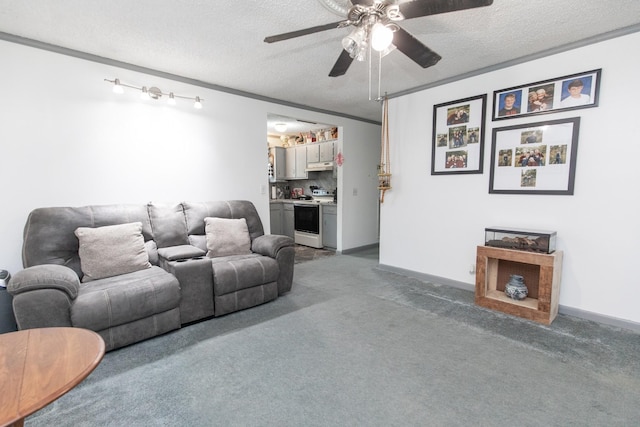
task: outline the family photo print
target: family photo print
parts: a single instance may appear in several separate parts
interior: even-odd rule
[[[601,69],[574,74],[558,78],[500,90],[494,92],[493,121],[555,112],[562,110],[597,107],[598,103],[599,88]]]
[[[492,129],[491,167],[489,193],[521,194],[572,195],[574,190],[576,160],[580,117],[512,126]]]
[[[465,174],[482,173],[484,146],[484,131],[486,94],[478,96],[440,104],[434,106],[431,169],[431,175],[450,174]]]

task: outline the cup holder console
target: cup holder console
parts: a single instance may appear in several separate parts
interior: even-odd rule
[[[189,258],[185,258],[176,260],[176,262],[180,263],[192,260],[202,260],[203,258],[202,256],[198,256],[198,257]]]

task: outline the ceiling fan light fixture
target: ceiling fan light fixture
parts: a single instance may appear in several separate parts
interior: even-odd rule
[[[389,48],[393,40],[393,33],[392,29],[379,22],[373,25],[371,33],[371,40],[372,48],[377,51],[382,52]]]
[[[387,56],[387,55],[395,50],[396,50],[396,46],[392,44],[390,44],[385,50],[381,51],[380,52],[380,56],[383,57]]]
[[[365,36],[366,34],[365,30],[361,27],[357,27],[359,28],[354,29],[351,33],[342,39],[342,45],[345,51],[347,51],[352,58],[356,58],[359,52],[362,48],[363,44],[366,44]]]

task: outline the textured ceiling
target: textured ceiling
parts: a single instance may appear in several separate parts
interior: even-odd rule
[[[368,71],[366,63],[354,62],[344,77],[330,78],[328,74],[341,51],[341,39],[350,32],[350,28],[334,29],[272,44],[263,43],[264,37],[342,20],[318,0],[295,1],[289,0],[268,1],[260,0],[227,1],[207,0],[0,0],[0,32],[58,46],[231,89],[313,108],[380,122],[380,104],[368,99]],[[434,67],[423,69],[396,50],[383,59],[381,91],[394,95],[529,56],[599,37],[612,31],[621,33],[640,30],[640,0],[494,0],[492,6],[402,21],[401,26],[444,58]],[[347,4],[347,0],[332,0],[336,4]]]

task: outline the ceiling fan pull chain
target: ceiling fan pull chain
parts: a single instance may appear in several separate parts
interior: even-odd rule
[[[368,100],[371,101],[372,99],[372,61],[371,48],[371,44],[369,44],[368,61],[368,89],[369,91],[368,96]]]
[[[377,52],[379,53],[378,58],[378,91],[376,100],[378,101],[381,100],[381,77],[382,57],[382,52]]]

